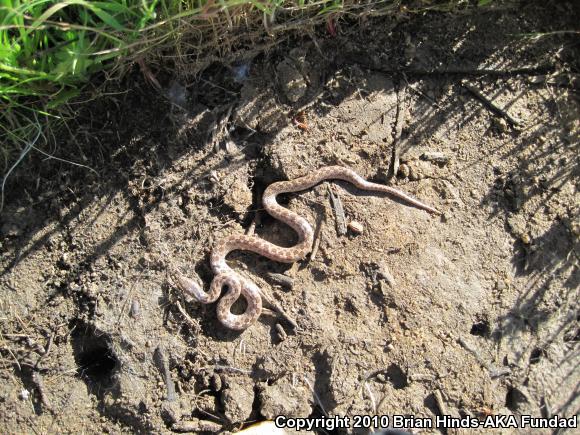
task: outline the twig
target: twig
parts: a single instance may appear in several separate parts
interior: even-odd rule
[[[177,397],[175,389],[175,385],[171,377],[170,369],[169,365],[169,361],[165,351],[162,345],[159,345],[155,350],[154,354],[154,358],[162,375],[164,381],[166,385],[167,393],[166,400],[170,402],[175,401]]]
[[[328,417],[328,414],[325,409],[318,395],[314,389],[312,385],[306,376],[307,375],[303,375],[303,379],[310,389],[323,414]]]
[[[549,404],[545,396],[542,396],[541,401],[542,403],[540,408],[543,417],[548,419],[552,417],[551,409]]]
[[[26,156],[33,147],[34,149],[34,145],[38,140],[42,133],[42,128],[35,114],[36,123],[34,124],[37,129],[37,133],[35,137],[32,141],[26,143],[25,147],[16,161],[9,169],[4,175],[1,186],[0,191],[0,213],[3,209],[4,203],[4,197],[5,185],[8,178],[12,172],[20,163]]]
[[[32,370],[31,380],[37,391],[40,399],[40,403],[49,411],[52,412],[52,408],[49,403],[46,395],[43,380],[41,375],[37,370]]]
[[[226,136],[227,135],[226,128],[232,113],[234,106],[233,104],[229,104],[226,109],[226,113],[217,120],[213,124],[210,135],[211,137],[210,141],[213,146],[214,151],[218,152],[221,144]]]
[[[274,282],[289,290],[293,288],[294,283],[292,278],[286,275],[278,273],[269,272],[268,275]]]
[[[405,83],[399,82],[399,86],[397,90],[397,103],[396,122],[392,134],[393,138],[391,163],[388,170],[387,178],[391,179],[397,175],[400,162],[400,147],[403,124],[406,112],[405,101],[407,83],[405,79]]]
[[[347,231],[346,220],[345,218],[343,206],[340,198],[329,185],[328,190],[331,201],[333,211],[335,215],[337,235],[341,236],[345,235]]]
[[[259,225],[260,225],[261,220],[261,216],[259,212],[260,211],[255,211],[255,213],[252,221],[250,225],[246,231],[245,234],[250,236],[255,234],[255,228]]]
[[[368,395],[371,402],[373,414],[376,414],[377,412],[377,406],[376,401],[368,383],[366,382],[364,382],[364,386],[366,390]]]
[[[308,262],[312,262],[315,258],[319,249],[321,238],[323,222],[325,222],[321,220],[319,225],[316,230],[314,236],[314,240],[312,250]]]
[[[237,367],[221,365],[220,364],[216,364],[214,365],[206,366],[198,368],[197,370],[200,371],[212,370],[215,371],[230,372],[246,374],[250,375],[252,372],[248,370],[237,368]]]
[[[488,363],[474,347],[468,343],[460,336],[457,341],[463,347],[473,355],[479,363],[482,366],[488,370],[492,379],[511,374],[511,370],[507,368],[503,369],[499,369],[495,368],[492,364]]]
[[[267,293],[264,289],[260,290],[263,299],[277,311],[279,315],[283,317],[294,329],[298,329],[298,326],[295,320],[287,314],[283,308],[270,296]]]
[[[434,391],[434,397],[438,408],[441,414],[441,415],[445,416],[449,415],[447,408],[443,400],[441,392],[438,389]]]
[[[281,341],[282,341],[286,340],[287,336],[286,332],[285,331],[282,326],[278,323],[276,323],[275,328],[277,333],[280,340]]]
[[[177,422],[172,425],[171,428],[173,431],[182,433],[193,432],[197,433],[200,432],[218,432],[222,430],[222,425],[208,420],[194,419],[193,420]]]
[[[194,321],[187,313],[178,300],[177,302],[176,300],[175,304],[177,308],[188,324],[194,328],[195,330],[199,330],[200,327],[199,322]]]
[[[491,111],[504,118],[514,126],[518,126],[522,125],[522,121],[512,116],[504,110],[497,105],[482,93],[475,87],[464,81],[460,84],[475,96],[487,106]]]

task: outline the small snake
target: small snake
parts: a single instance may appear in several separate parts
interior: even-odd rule
[[[214,303],[219,297],[223,287],[227,286],[228,290],[218,303],[217,316],[221,323],[228,328],[235,330],[244,330],[254,323],[259,317],[262,311],[262,299],[259,288],[250,280],[241,276],[229,267],[226,262],[226,256],[231,252],[237,250],[251,251],[275,261],[286,263],[291,263],[301,260],[311,251],[314,235],[313,229],[307,220],[277,203],[276,196],[281,193],[296,192],[306,190],[325,180],[337,179],[347,181],[359,189],[390,194],[401,199],[414,206],[435,214],[441,214],[438,210],[423,203],[402,192],[391,187],[366,181],[351,169],[338,166],[328,166],[315,171],[310,174],[293,180],[276,182],[268,186],[263,195],[263,206],[270,215],[289,225],[298,234],[299,240],[297,244],[288,248],[278,246],[254,235],[236,235],[228,237],[218,243],[214,248],[211,255],[211,265],[214,275],[209,291],[205,292],[196,281],[186,277],[173,269],[170,273],[178,288],[204,304]],[[241,295],[247,300],[247,308],[243,314],[233,314],[230,308]]]

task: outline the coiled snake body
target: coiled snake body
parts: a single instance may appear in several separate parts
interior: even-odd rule
[[[366,181],[351,169],[338,166],[324,167],[305,176],[293,180],[276,182],[267,187],[263,196],[263,207],[272,216],[289,225],[298,234],[299,240],[297,244],[288,248],[278,246],[254,235],[236,235],[225,238],[216,245],[211,254],[211,266],[215,276],[212,281],[209,291],[205,292],[197,282],[180,274],[176,271],[171,271],[172,277],[179,288],[186,293],[191,295],[198,301],[205,304],[213,303],[218,299],[224,286],[229,288],[218,304],[217,311],[218,318],[223,325],[234,330],[244,330],[254,323],[259,317],[262,311],[262,300],[259,288],[250,280],[241,276],[229,267],[226,262],[226,256],[231,252],[237,250],[251,251],[275,261],[287,263],[292,263],[302,259],[309,253],[312,247],[314,234],[311,226],[306,219],[276,203],[276,196],[281,193],[296,192],[308,189],[325,180],[337,179],[347,181],[359,189],[390,194],[401,199],[414,206],[438,215],[439,211],[394,188]],[[241,295],[247,300],[247,307],[244,313],[238,315],[231,312],[231,307]]]

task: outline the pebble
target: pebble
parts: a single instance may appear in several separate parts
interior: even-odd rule
[[[364,227],[362,223],[352,220],[354,221],[350,221],[347,225],[347,227],[353,234],[358,235],[362,234],[364,230]]]
[[[449,157],[445,154],[443,152],[433,151],[429,151],[424,153],[419,157],[424,160],[441,164],[445,164],[449,162]]]
[[[132,318],[138,318],[140,315],[141,311],[140,304],[138,300],[133,300],[131,304],[130,311],[129,313]]]
[[[232,423],[236,423],[245,421],[249,419],[253,408],[254,397],[253,384],[245,384],[229,383],[228,389],[222,390],[221,399],[224,409],[226,418]]]
[[[509,129],[509,127],[505,119],[500,117],[497,117],[493,119],[492,124],[493,128],[500,133],[503,134],[507,133]]]
[[[28,400],[30,396],[30,392],[28,390],[24,389],[19,393],[19,399],[24,401]]]
[[[399,167],[398,174],[400,178],[405,178],[409,177],[410,173],[410,167],[406,164],[401,164]]]
[[[222,384],[222,380],[219,374],[214,373],[211,378],[211,385],[213,390],[217,392],[221,391],[223,385]]]
[[[219,181],[219,176],[217,172],[218,171],[212,170],[209,175],[209,179],[212,184],[217,184]]]
[[[310,391],[306,389],[304,385],[300,384],[293,385],[291,380],[285,377],[270,386],[266,385],[262,386],[259,397],[261,405],[260,412],[265,418],[273,420],[276,416],[281,415],[292,417],[308,417],[312,411],[312,395]]]
[[[285,59],[277,65],[277,72],[281,86],[288,100],[293,103],[296,102],[305,95],[308,86],[304,78],[301,73],[292,62],[291,60]]]
[[[287,337],[287,335],[283,327],[278,322],[275,326],[275,328],[278,334],[280,341],[284,341]]]
[[[421,173],[417,168],[411,167],[410,168],[409,179],[412,181],[417,181],[421,179],[422,178],[422,174]]]
[[[377,278],[386,280],[385,281],[390,285],[388,286],[395,287],[396,283],[396,282],[393,276],[388,267],[385,263],[381,262],[379,265],[379,269],[377,274]]]

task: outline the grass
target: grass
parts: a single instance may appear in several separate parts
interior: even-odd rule
[[[66,121],[70,114],[68,103],[82,91],[83,87],[97,71],[114,70],[159,52],[170,53],[177,63],[182,59],[190,63],[192,57],[200,61],[207,56],[232,46],[233,34],[239,35],[240,30],[271,38],[290,29],[323,21],[340,12],[361,13],[383,13],[412,7],[445,9],[469,4],[464,0],[437,1],[429,0],[404,2],[400,0],[313,0],[115,0],[103,1],[69,0],[58,1],[44,0],[0,0],[0,172],[3,176],[1,210],[6,179],[31,151],[40,150],[47,137],[38,130],[51,129]],[[479,4],[487,4],[491,0],[479,0]],[[251,36],[245,40],[252,42]]]

